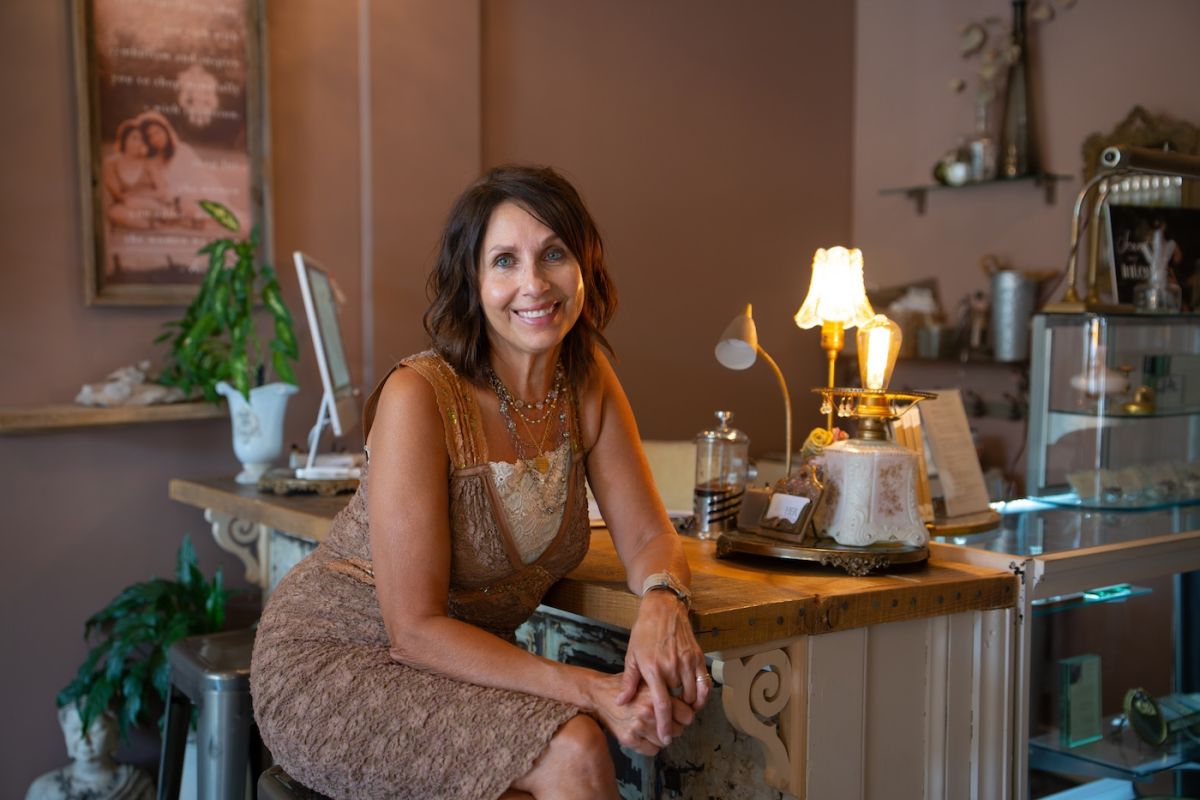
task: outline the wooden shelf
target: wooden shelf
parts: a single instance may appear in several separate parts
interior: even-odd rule
[[[202,401],[151,406],[106,408],[67,404],[30,407],[0,407],[0,435],[12,435],[68,429],[221,418],[228,417],[227,407]]]
[[[1033,185],[1043,190],[1046,205],[1053,205],[1056,200],[1056,184],[1061,181],[1071,180],[1071,176],[1048,173],[1036,173],[1010,178],[999,178],[983,181],[968,182],[956,187],[943,184],[929,184],[906,187],[889,188],[880,190],[880,195],[900,194],[904,195],[913,201],[918,215],[923,215],[926,209],[927,197],[930,192],[955,191],[972,189],[1001,184],[1010,184],[1026,181],[1032,181]]]

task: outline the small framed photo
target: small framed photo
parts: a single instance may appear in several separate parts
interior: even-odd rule
[[[1181,288],[1183,312],[1200,311],[1200,209],[1171,207],[1123,205],[1108,205],[1109,248],[1106,256],[1112,270],[1110,279],[1114,288],[1114,301],[1121,305],[1133,306],[1135,287],[1150,277],[1150,246],[1156,230],[1162,230],[1164,242],[1174,243],[1168,266],[1168,282]]]
[[[781,532],[796,537],[803,537],[811,519],[817,503],[805,496],[774,492],[771,496],[759,522],[760,528]]]
[[[262,70],[262,1],[257,0],[70,0],[72,14],[85,296],[88,305],[186,305],[195,294],[207,269],[207,258],[196,251],[224,231],[199,205],[200,200],[218,201],[233,211],[245,232],[257,225],[265,259],[271,258],[263,168],[265,139]]]

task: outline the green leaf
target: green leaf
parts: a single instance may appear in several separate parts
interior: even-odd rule
[[[228,208],[221,204],[214,201],[205,200],[201,200],[197,203],[202,209],[216,220],[220,224],[227,229],[235,232],[240,231],[240,225],[235,215]]]
[[[82,730],[86,731],[90,730],[92,723],[97,717],[108,709],[116,687],[106,679],[100,678],[92,684],[80,713]]]
[[[197,562],[197,558],[189,536],[185,535],[181,543],[177,556],[176,580],[185,587],[190,585]]]

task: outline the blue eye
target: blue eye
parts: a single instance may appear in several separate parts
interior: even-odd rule
[[[545,260],[551,262],[555,262],[563,260],[566,256],[565,252],[560,248],[555,247],[548,250],[545,255]]]
[[[507,254],[504,254],[497,257],[494,262],[494,266],[501,268],[506,268],[512,266],[515,262],[512,256]]]

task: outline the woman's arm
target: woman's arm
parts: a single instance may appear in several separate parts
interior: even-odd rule
[[[588,393],[584,425],[595,437],[588,458],[588,479],[627,574],[627,584],[634,593],[641,595],[644,582],[652,575],[665,572],[686,588],[692,579],[681,542],[668,517],[653,483],[629,402],[609,362],[598,353],[595,389]],[[654,590],[643,595],[627,652],[622,701],[632,697],[643,681],[655,703],[660,735],[666,735],[670,714],[672,688],[695,710],[699,710],[707,701],[709,686],[704,658],[692,632],[686,606],[672,591]]]
[[[442,425],[433,389],[414,369],[400,369],[389,378],[382,393],[370,435],[369,535],[377,593],[395,661],[462,681],[543,696],[577,706],[596,715],[623,744],[652,755],[665,743],[655,735],[655,713],[648,696],[626,708],[615,702],[621,691],[620,677],[555,662],[534,655],[476,627],[447,616],[451,555],[447,456]],[[691,711],[681,702],[670,712],[683,724],[691,721]]]

